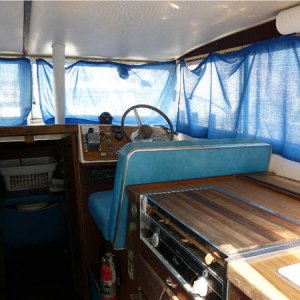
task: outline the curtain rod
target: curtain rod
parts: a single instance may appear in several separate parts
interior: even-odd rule
[[[213,52],[214,53],[222,54],[229,53],[240,50],[252,44],[246,44],[248,45],[244,45],[231,48],[221,50]],[[205,54],[201,54],[194,56],[185,58],[183,59],[187,62],[199,60],[204,59],[211,53],[206,53]]]

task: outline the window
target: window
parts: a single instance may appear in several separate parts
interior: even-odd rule
[[[182,129],[184,133],[199,137],[215,138],[238,137],[246,137],[257,138],[271,144],[274,152],[292,160],[300,161],[300,37],[287,36],[257,43],[238,51],[226,54],[210,54],[192,73],[183,65],[183,97],[180,108],[180,115],[187,115],[179,121],[178,130]]]
[[[32,91],[31,87],[32,83],[31,66],[29,59],[6,59],[2,58],[0,61],[0,87],[1,85],[0,94],[0,126],[13,126],[26,124],[27,117],[31,109],[31,95]]]
[[[66,123],[98,123],[98,117],[102,112],[107,111],[112,114],[114,123],[119,124],[123,113],[131,106],[137,104],[148,104],[156,107],[167,113],[174,125],[176,121],[178,105],[177,90],[177,68],[175,62],[156,63],[152,63],[137,65],[132,65],[109,62],[94,62],[80,61],[65,67],[65,88],[66,94],[65,113]],[[50,124],[54,122],[53,95],[52,81],[53,71],[52,65],[44,60],[41,59],[37,61],[37,76],[39,100],[41,104],[43,118],[45,122]],[[127,120],[129,122],[134,120],[129,116]]]

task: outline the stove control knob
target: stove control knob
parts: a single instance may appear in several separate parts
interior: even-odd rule
[[[153,233],[153,235],[149,238],[148,239],[148,240],[152,245],[155,249],[158,245],[159,243],[159,237],[158,233]]]
[[[206,254],[206,255],[204,259],[207,266],[208,264],[208,266],[212,263],[213,263],[215,259],[213,255],[210,253]]]
[[[136,218],[138,213],[138,210],[136,204],[133,203],[131,206],[131,213],[133,218]]]
[[[201,297],[206,297],[209,291],[209,287],[207,279],[205,276],[200,276],[194,281],[192,289],[192,293],[200,296]]]

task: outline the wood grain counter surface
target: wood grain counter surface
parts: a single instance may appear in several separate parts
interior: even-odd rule
[[[292,242],[300,240],[300,225],[254,205],[253,202],[246,200],[252,197],[256,197],[254,191],[247,190],[246,182],[236,178],[222,181],[222,189],[219,182],[212,182],[208,185],[203,185],[202,187],[169,193],[154,194],[149,196],[151,200],[181,223],[194,230],[210,244],[227,256],[263,248]],[[283,195],[279,195],[278,200],[282,202]],[[236,192],[236,187],[240,188]],[[234,189],[231,187],[236,184]]]
[[[284,179],[270,173],[251,176],[230,176],[172,182],[132,186],[128,188],[129,195],[134,196],[144,194],[177,191],[181,189],[196,189],[191,194],[182,193],[179,198],[172,197],[172,193],[163,196],[155,195],[155,199],[169,211],[171,210],[177,217],[197,229],[202,234],[214,239],[214,243],[230,256],[231,254],[240,253],[240,258],[229,262],[227,270],[228,279],[243,292],[252,299],[300,299],[300,289],[287,281],[276,271],[281,267],[300,262],[300,182]],[[244,249],[258,248],[267,246],[268,254],[245,258],[243,254]],[[272,246],[279,243],[285,247],[273,249]],[[280,250],[289,247],[290,250]]]
[[[230,282],[232,283],[251,299],[263,300],[267,299],[278,300],[283,300],[288,299],[295,300],[300,299],[300,288],[288,280],[282,275],[278,271],[279,268],[298,263],[300,263],[300,247],[268,254],[252,258],[238,260],[229,263],[227,269],[227,276]]]

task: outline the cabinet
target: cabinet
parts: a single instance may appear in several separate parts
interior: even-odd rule
[[[169,278],[167,278],[167,282],[164,282],[140,254],[138,254],[136,258],[136,265],[138,277],[137,280],[140,292],[144,298],[148,299],[175,300],[179,300],[177,296],[173,293],[172,289],[177,285]]]
[[[159,260],[144,243],[140,242],[139,233],[140,228],[139,211],[139,197],[145,190],[150,191],[152,186],[155,190],[158,186],[163,187],[163,185],[157,184],[152,185],[144,185],[129,187],[128,192],[129,197],[128,220],[127,236],[128,240],[128,283],[131,287],[130,291],[139,295],[141,299],[156,300],[167,299],[190,300],[191,298],[186,292],[177,279]]]
[[[135,289],[142,292],[149,300],[161,299],[159,297],[168,297],[162,293],[168,291],[180,300],[193,299],[197,299],[197,295],[188,292],[191,288],[191,284],[186,284],[188,281],[181,279],[187,278],[192,267],[201,274],[201,267],[197,268],[195,261],[183,250],[182,243],[169,243],[178,233],[179,238],[184,236],[184,231],[181,235],[179,231],[174,232],[172,225],[177,223],[174,220],[173,207],[183,210],[187,207],[175,200],[180,198],[171,193],[175,190],[193,190],[200,185],[211,184],[213,179],[196,179],[190,180],[142,185],[130,186],[127,191],[129,196],[129,205],[128,212],[129,216],[127,233],[129,250],[128,255],[130,263],[128,270],[131,279],[136,285]],[[229,299],[233,300],[238,299],[249,299],[233,285],[229,285],[228,293],[222,289],[223,294],[220,293],[217,284],[216,277],[213,278],[203,271],[203,275],[207,280],[206,296],[202,299]],[[202,264],[206,263],[206,267],[205,271],[210,272],[218,268],[219,272],[224,284],[222,288],[227,286],[225,268],[221,269],[220,264],[210,266],[210,262],[205,261],[206,256],[203,256]],[[162,209],[163,205],[159,202],[157,194],[170,200],[168,214]],[[143,197],[142,204],[142,214],[140,211],[140,196],[146,194],[153,194],[152,202],[145,203],[145,197]],[[140,214],[143,221],[141,234],[143,239],[140,239]],[[159,242],[155,241],[154,236],[160,236]],[[167,226],[156,226],[156,224],[167,224]],[[220,176],[217,180],[228,179]],[[154,229],[149,231],[150,235],[147,235],[149,227]],[[191,215],[184,212],[189,219]],[[157,207],[152,204],[156,200]],[[230,177],[232,181],[236,177]],[[196,212],[194,216],[200,216]],[[183,259],[179,260],[181,254]],[[186,202],[188,197],[184,197]],[[158,214],[160,218],[155,218]],[[151,282],[147,279],[151,277]],[[199,289],[198,298],[201,291]],[[199,251],[195,254],[201,254]]]
[[[65,205],[64,209],[67,217],[67,222],[66,226],[69,234],[67,241],[69,245],[72,266],[73,282],[74,288],[86,299],[88,299],[88,287],[87,272],[84,266],[84,254],[82,216],[82,205],[80,197],[79,173],[77,143],[77,125],[49,125],[45,126],[30,126],[4,127],[0,128],[0,160],[12,159],[21,157],[26,158],[48,156],[53,157],[59,161],[63,161],[63,168],[65,183],[65,190],[63,196]],[[42,218],[44,215],[31,212],[25,213],[8,209],[7,213],[14,217],[23,219],[29,218],[32,213],[34,218]],[[53,202],[49,207],[49,218],[54,218],[60,207]],[[1,263],[0,272],[1,286],[4,286],[5,277],[4,270]],[[45,238],[50,238],[52,234],[56,235],[56,231],[53,227],[54,230],[45,234]],[[3,244],[0,249],[0,259],[3,260]],[[0,295],[0,299],[4,299],[4,292]],[[43,197],[50,197],[44,193]],[[53,225],[61,226],[53,223]]]

